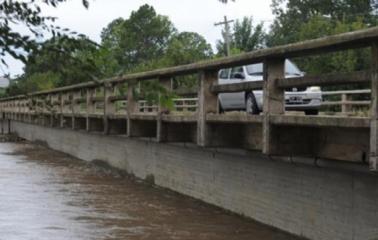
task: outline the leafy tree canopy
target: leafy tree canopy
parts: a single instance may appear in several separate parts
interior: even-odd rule
[[[233,31],[231,35],[231,51],[234,55],[236,53],[252,51],[264,47],[265,41],[265,34],[262,23],[258,24],[254,26],[253,18],[245,17],[241,20],[237,20],[233,26]],[[225,56],[226,54],[226,46],[224,40],[218,40],[216,48],[217,46],[218,55]],[[226,32],[223,32],[223,36],[225,36]]]
[[[302,25],[306,24],[316,19],[323,18],[323,21],[328,21],[330,26],[335,26],[340,23],[346,24],[350,24],[354,22],[362,22],[365,27],[376,25],[377,21],[377,16],[373,13],[377,10],[378,0],[320,0],[316,1],[308,0],[273,0],[272,7],[273,13],[276,17],[272,25],[268,40],[268,45],[271,46],[295,42],[302,40],[298,34],[301,31]],[[324,30],[320,32],[324,34]],[[307,36],[311,38],[315,36]],[[332,34],[329,32],[325,34]]]
[[[7,54],[26,63],[27,59],[27,53],[38,48],[38,44],[35,39],[42,38],[45,32],[51,32],[54,36],[69,32],[69,29],[62,29],[53,25],[55,18],[53,17],[43,16],[41,12],[41,3],[55,7],[68,0],[48,0],[38,1],[34,0],[26,1],[4,0],[0,2],[0,57],[2,64],[6,64],[4,57]],[[30,35],[23,35],[13,28],[17,25],[26,27],[30,31]],[[83,5],[87,8],[89,4],[88,0],[82,0]]]
[[[26,62],[23,76],[14,81],[8,92],[10,94],[24,93],[31,90],[40,90],[83,82],[138,71],[144,71],[163,67],[189,63],[212,57],[213,53],[211,47],[201,35],[191,32],[185,32],[179,33],[167,17],[157,14],[151,6],[145,5],[132,13],[129,19],[120,18],[113,21],[102,31],[102,44],[98,45],[92,42],[87,37],[73,38],[65,36],[57,36],[41,44],[38,50],[32,50]],[[40,77],[40,81],[36,81],[36,76]],[[47,76],[51,77],[52,81],[48,80]]]
[[[129,19],[116,19],[105,28],[102,33],[102,45],[113,52],[114,56],[123,68],[125,72],[132,70],[132,69],[150,59],[155,59],[162,56],[166,50],[171,37],[176,30],[168,17],[157,14],[153,7],[148,5],[142,5],[137,11],[133,11]]]
[[[43,90],[56,87],[92,80],[101,75],[100,68],[97,69],[94,58],[98,51],[98,46],[86,38],[74,39],[63,36],[59,37],[56,37],[42,43],[38,51],[33,51],[29,56],[24,68],[24,74],[20,77],[13,81],[13,85],[10,89],[8,93],[12,95],[18,93],[25,93],[31,90]],[[52,77],[49,81],[48,77]]]

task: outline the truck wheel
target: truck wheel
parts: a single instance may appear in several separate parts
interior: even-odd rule
[[[305,115],[318,115],[319,114],[319,110],[315,109],[310,109],[312,110],[305,110]]]
[[[253,93],[254,92],[249,92],[246,97],[246,101],[245,106],[246,104],[246,110],[247,114],[249,114],[256,115],[260,113],[260,111],[258,107],[256,99]]]

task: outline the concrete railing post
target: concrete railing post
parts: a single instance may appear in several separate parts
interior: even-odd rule
[[[20,100],[16,100],[16,119],[14,120],[19,120],[20,112]]]
[[[3,136],[4,132],[4,128],[5,114],[3,111],[4,110],[3,106],[5,105],[2,105],[1,120],[1,133]]]
[[[54,127],[58,127],[55,125],[57,125],[56,123],[59,116],[60,110],[60,93],[57,93],[52,96],[54,96],[52,102],[53,119],[53,123],[52,123]]]
[[[285,59],[269,59],[264,62],[264,77],[263,100],[263,111],[264,115],[263,126],[263,153],[268,155],[273,154],[277,151],[277,140],[274,133],[274,127],[270,122],[270,115],[284,114],[285,110],[285,99],[284,90],[278,87],[277,81],[285,77]]]
[[[200,73],[199,81],[198,102],[198,108],[197,112],[198,116],[197,129],[197,144],[200,146],[205,147],[210,145],[209,127],[206,122],[206,115],[209,113],[218,113],[218,96],[210,91],[210,87],[217,82],[218,78],[218,70],[207,70],[209,71],[204,71]]]
[[[341,98],[342,104],[341,109],[342,113],[350,113],[352,111],[352,107],[350,103],[351,99],[351,96],[347,94],[343,93],[345,94],[342,94]]]
[[[166,127],[163,123],[162,119],[162,115],[166,114],[169,110],[167,109],[159,102],[158,105],[157,125],[157,140],[158,142],[162,142],[166,141],[167,136],[166,135]],[[172,78],[168,77],[169,78],[163,78],[159,79],[159,83],[168,91],[171,91],[172,89]]]
[[[65,115],[69,113],[71,109],[70,108],[71,105],[68,103],[70,99],[70,93],[68,92],[64,92],[62,95],[61,101],[62,107],[62,114],[61,123],[61,127],[65,127],[66,125],[66,119]]]
[[[137,82],[135,81],[130,81],[128,82],[127,105],[127,135],[128,137],[132,137],[134,133],[133,129],[132,120],[132,115],[137,111],[138,107],[138,101],[136,100],[134,95],[137,84]]]
[[[95,97],[96,89],[97,88],[89,88],[87,89],[86,90],[86,131],[90,131],[91,129],[91,125],[90,127],[91,122],[90,121],[91,115],[95,113],[95,105],[92,100],[93,97]]]
[[[46,123],[45,119],[46,107],[46,103],[47,97],[45,96],[41,96],[39,99],[39,100],[41,104],[40,122],[39,123],[40,125],[45,126],[45,121]]]
[[[53,122],[54,120],[53,109],[54,111],[53,106],[54,106],[53,103],[54,99],[52,94],[49,94],[47,98],[48,100],[48,107],[47,107],[49,119],[49,126],[52,127],[53,127]]]
[[[81,98],[81,90],[80,90],[72,93],[71,101],[72,119],[72,129],[76,129],[77,127],[76,118],[78,113],[79,114],[80,112],[80,103],[77,102],[77,100]]]
[[[64,126],[64,102],[65,96],[64,98],[64,93],[60,93],[59,96],[59,109],[60,113],[59,118],[59,125],[62,129]]]
[[[110,116],[115,113],[116,110],[115,105],[110,99],[114,94],[115,89],[113,85],[110,83],[105,82],[104,85],[104,114],[103,118],[104,124],[104,134],[109,134],[110,132]]]
[[[374,171],[378,171],[378,42],[372,43],[372,62],[371,67],[372,65],[371,88],[371,116],[370,137],[370,157],[369,162],[370,166],[370,170]]]

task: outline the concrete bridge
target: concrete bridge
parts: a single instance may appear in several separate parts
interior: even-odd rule
[[[378,178],[375,173],[378,169],[378,27],[359,31],[247,53],[231,57],[117,77],[98,82],[91,82],[0,100],[3,132],[14,132],[28,140],[44,142],[53,148],[86,160],[102,160],[158,185],[205,201],[292,233],[314,239],[378,239]],[[295,87],[337,85],[356,83],[371,83],[371,106],[370,117],[297,116],[285,113],[284,89]],[[340,51],[370,48],[372,53],[371,68],[363,71],[291,78],[285,78],[284,63],[286,58],[306,57]],[[136,93],[141,81],[159,81],[168,91],[172,91],[172,78],[186,75],[198,76],[198,95],[196,99],[183,99],[170,113],[161,105],[150,105]],[[218,109],[218,93],[237,92],[256,89],[264,89],[264,112],[260,115],[220,114]],[[227,85],[217,85],[217,74],[220,69],[260,62],[264,62],[264,80]],[[127,95],[117,90],[127,87]]]

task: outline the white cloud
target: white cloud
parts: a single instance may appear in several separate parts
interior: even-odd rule
[[[58,17],[57,25],[85,34],[95,41],[99,42],[101,31],[106,25],[116,18],[121,17],[128,18],[133,10],[137,10],[142,4],[149,4],[153,6],[159,14],[170,16],[169,17],[179,31],[192,31],[197,32],[205,37],[210,44],[214,45],[217,39],[221,37],[221,31],[220,27],[214,27],[214,23],[223,20],[224,15],[227,15],[229,19],[234,19],[241,18],[245,16],[252,16],[257,21],[269,19],[273,19],[270,8],[271,0],[239,0],[227,4],[223,4],[216,0],[92,0],[88,11],[83,7],[80,0],[71,0],[59,6],[58,8],[44,7],[43,10],[46,15],[54,16]],[[22,64],[13,60],[8,60],[10,67],[9,71],[14,75],[22,73]]]

